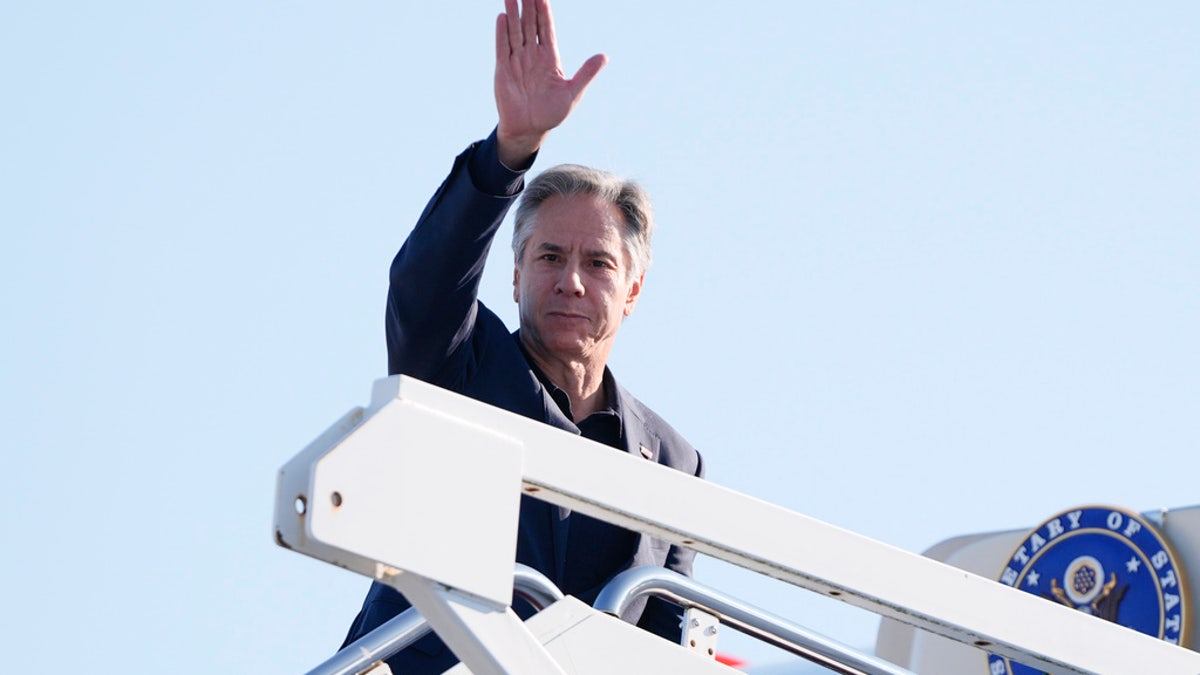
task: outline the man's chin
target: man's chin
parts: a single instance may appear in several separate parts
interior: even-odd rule
[[[585,358],[594,351],[594,343],[590,340],[577,337],[558,336],[547,341],[547,348],[556,357],[575,360]]]

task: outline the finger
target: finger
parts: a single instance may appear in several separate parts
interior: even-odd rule
[[[502,13],[497,16],[496,27],[495,45],[497,64],[508,58],[511,50],[509,43],[509,36],[506,15]]]
[[[551,12],[548,0],[538,0],[538,9],[536,17],[537,23],[537,34],[540,43],[552,48],[554,48],[556,41],[553,18]]]
[[[517,7],[517,0],[505,0],[505,7],[509,46],[510,50],[516,49],[523,45],[524,41],[522,33],[522,27]]]
[[[522,0],[522,5],[521,26],[524,42],[523,44],[532,44],[536,43],[537,33],[537,19],[538,13],[537,0]]]
[[[580,68],[570,82],[570,85],[576,99],[582,96],[583,93],[602,68],[607,64],[608,59],[605,54],[597,54],[588,59]]]

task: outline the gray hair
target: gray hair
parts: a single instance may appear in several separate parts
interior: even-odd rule
[[[615,205],[622,214],[625,226],[622,239],[630,261],[630,273],[633,278],[639,276],[647,270],[651,262],[651,239],[653,232],[653,213],[649,196],[640,185],[610,173],[579,165],[564,164],[549,168],[536,177],[526,188],[516,211],[512,245],[516,262],[520,262],[531,233],[537,210],[548,199],[555,196],[590,195]]]

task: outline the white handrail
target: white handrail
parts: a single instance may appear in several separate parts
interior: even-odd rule
[[[618,616],[636,599],[647,594],[665,599],[684,608],[695,608],[717,617],[723,625],[728,625],[746,634],[793,653],[842,675],[914,675],[911,671],[843,644],[703,585],[688,577],[662,567],[642,566],[621,572],[603,588],[593,605],[598,610]]]

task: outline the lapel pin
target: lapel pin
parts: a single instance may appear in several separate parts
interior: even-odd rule
[[[652,451],[644,445],[640,445],[640,452],[642,456],[646,459],[652,459]]]

